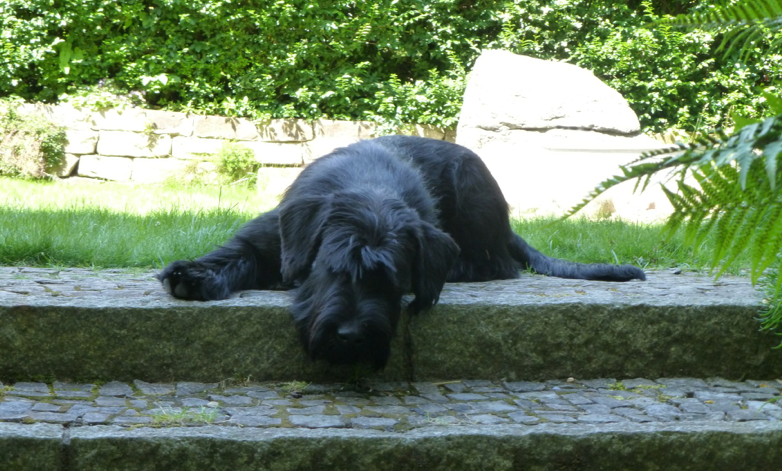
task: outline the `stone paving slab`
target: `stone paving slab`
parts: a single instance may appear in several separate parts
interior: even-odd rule
[[[419,316],[402,318],[387,369],[371,376],[379,380],[424,381],[469,378],[503,379],[514,381],[570,377],[673,377],[677,376],[742,378],[782,376],[782,350],[772,349],[780,339],[758,330],[757,313],[763,297],[745,278],[724,277],[717,281],[705,276],[651,271],[646,282],[612,283],[561,279],[524,274],[520,279],[480,283],[446,285],[436,309]],[[142,377],[154,382],[177,380],[216,382],[229,378],[323,381],[349,380],[358,374],[355,368],[336,368],[308,361],[301,348],[289,313],[290,292],[246,291],[228,300],[204,303],[176,300],[166,294],[150,272],[118,270],[55,269],[0,267],[0,379],[13,382],[44,378],[87,382],[113,379],[129,381]]]
[[[778,405],[782,380],[731,381],[720,378],[649,378],[580,380],[571,378],[541,382],[472,380],[440,382],[337,384],[275,383],[158,383],[113,381],[105,384],[23,383],[7,384],[0,399],[0,469],[28,470],[223,469],[451,469],[777,469],[782,455],[782,410]],[[90,391],[90,398],[61,399],[57,391]],[[36,395],[45,389],[51,394],[46,399]]]

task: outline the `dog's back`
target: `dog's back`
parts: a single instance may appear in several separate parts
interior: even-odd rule
[[[479,156],[467,148],[450,142],[410,136],[386,136],[373,140],[391,151],[398,158],[419,169],[439,211],[439,226],[452,236],[461,249],[459,259],[450,276],[448,281],[484,281],[519,277],[519,269],[530,269],[542,274],[564,278],[588,279],[606,281],[627,281],[633,279],[645,280],[645,274],[639,268],[627,265],[581,264],[548,257],[532,247],[510,229],[508,205],[499,186]]]

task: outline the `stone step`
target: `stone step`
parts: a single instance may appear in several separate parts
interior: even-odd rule
[[[148,383],[138,380],[128,383],[113,381],[101,384],[51,383],[14,383],[0,389],[0,469],[19,471],[60,470],[64,471],[145,469],[186,470],[315,469],[538,470],[673,469],[702,470],[777,469],[782,455],[782,408],[774,402],[780,398],[781,381],[680,378],[524,381],[370,382],[358,384],[252,383]]]
[[[516,280],[447,285],[436,308],[417,317],[402,316],[388,368],[369,377],[385,380],[423,381],[468,378],[527,380],[559,378],[718,376],[732,379],[782,376],[782,350],[773,350],[780,338],[760,331],[757,317],[763,296],[744,278],[724,277],[717,281],[703,275],[651,272],[645,282],[614,283],[567,280],[526,274]],[[145,379],[149,381],[220,381],[230,378],[319,381],[348,380],[367,373],[355,368],[337,368],[308,360],[298,342],[288,310],[292,297],[288,292],[248,291],[228,300],[216,302],[177,301],[166,294],[150,272],[129,272],[125,270],[45,269],[0,267],[0,379],[9,382],[46,378],[79,381]]]
[[[345,430],[291,430],[223,429],[216,427],[165,429],[100,427],[69,429],[52,425],[25,426],[0,424],[0,466],[13,471],[164,470],[172,471],[209,470],[243,471],[263,469],[286,470],[389,470],[408,469],[457,471],[481,469],[502,471],[507,470],[696,470],[711,471],[718,469],[765,471],[777,470],[782,455],[782,424],[746,424],[715,424],[543,425],[530,429],[507,426],[463,427],[458,429],[418,431],[396,434],[388,432]]]

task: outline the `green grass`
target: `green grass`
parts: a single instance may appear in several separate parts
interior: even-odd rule
[[[301,392],[305,390],[310,383],[301,381],[292,381],[279,385],[280,390],[282,391],[284,395],[288,395],[295,392]]]
[[[153,416],[153,426],[157,426],[161,427],[168,426],[182,426],[190,424],[197,425],[212,424],[218,415],[218,410],[214,408],[207,408],[202,406],[198,409],[192,409],[184,407],[180,410],[176,410],[170,407],[166,409],[161,406],[160,410],[155,412]]]
[[[120,267],[160,268],[172,260],[195,258],[209,251],[229,238],[244,222],[275,206],[277,200],[257,193],[254,188],[174,185],[140,186],[118,183],[86,183],[40,182],[0,178],[0,266],[64,266],[106,268]],[[713,242],[706,240],[697,254],[683,245],[683,236],[679,233],[666,242],[661,238],[661,226],[631,224],[615,221],[570,220],[556,224],[550,219],[514,220],[514,228],[532,245],[548,255],[579,262],[630,263],[649,269],[677,267],[688,269],[707,268]]]
[[[561,222],[552,219],[512,220],[513,229],[518,233],[531,245],[547,255],[583,263],[610,263],[633,264],[646,269],[655,269],[678,268],[686,270],[708,270],[715,246],[713,237],[708,238],[696,250],[685,244],[683,231],[679,231],[667,239],[662,236],[663,224],[636,224],[613,220],[592,220],[574,218]],[[749,264],[749,256],[744,256],[738,260],[735,268],[728,270],[728,273],[737,274]]]
[[[142,185],[112,182],[88,181],[83,179],[71,184],[68,180],[50,181],[28,180],[0,177],[0,207],[14,209],[44,209],[48,210],[61,209],[74,211],[97,208],[108,210],[112,212],[145,215],[152,213],[168,213],[173,211],[190,212],[205,210],[220,210],[246,214],[250,217],[275,206],[277,201],[265,195],[258,195],[255,189],[240,185],[187,185],[172,183],[153,185]]]
[[[241,187],[177,186],[173,185],[135,186],[118,183],[84,184],[71,184],[59,182],[38,182],[0,178],[0,265],[98,267],[160,267],[172,260],[195,257],[208,251],[224,241],[246,221],[277,204],[274,199],[257,195],[255,190]]]

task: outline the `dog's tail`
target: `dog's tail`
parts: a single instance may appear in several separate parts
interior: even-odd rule
[[[515,235],[509,246],[511,256],[525,268],[529,268],[540,274],[562,278],[607,281],[627,281],[635,279],[646,280],[645,272],[635,266],[625,265],[593,264],[585,264],[566,261],[547,256],[543,254],[528,244],[520,236]]]

